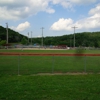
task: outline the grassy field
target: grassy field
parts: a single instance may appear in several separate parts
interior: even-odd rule
[[[8,49],[0,49],[0,52],[10,52],[15,53],[13,52],[24,53],[52,53],[57,54],[58,53],[62,54],[71,53],[77,53],[78,50],[65,50],[67,49],[59,50],[45,50],[47,49],[41,50],[42,49],[38,50],[40,49],[34,50],[26,50],[22,49],[24,50],[20,49],[18,50],[14,49],[16,50],[10,49],[6,50]],[[92,53],[96,54],[100,54],[100,50],[82,50],[82,53],[86,53],[91,54]]]
[[[0,100],[95,100],[100,100],[100,74],[96,74],[100,72],[100,57],[78,57],[58,56],[1,56],[0,54]],[[72,50],[22,50],[24,51],[18,50],[0,50],[0,52],[12,52],[12,53],[16,52],[23,53],[21,52],[28,53],[76,53],[76,51]],[[66,72],[76,73],[81,72],[85,72],[89,73],[93,72],[93,74],[71,75],[63,75],[65,74],[59,75],[54,74],[42,75],[43,74],[38,75],[37,73],[68,73]],[[87,50],[83,53],[99,53],[99,50],[94,51],[94,50],[88,51],[90,50]]]
[[[5,56],[1,55],[0,58],[0,74],[6,74],[11,75],[13,74],[18,75],[16,74],[25,75],[30,75],[40,73],[65,73],[70,72],[75,73],[80,72],[95,73],[99,73],[100,71],[100,57],[98,56],[85,56],[81,57],[75,56]],[[56,54],[57,53],[61,54],[72,53],[76,53],[76,51],[74,50],[22,50],[0,50],[0,52],[7,52],[16,53],[14,52],[21,53],[52,53]],[[89,54],[87,53],[99,54],[99,50],[86,50],[83,52]]]
[[[52,76],[48,75],[50,76],[6,76],[0,77],[0,100],[100,100],[100,75],[66,75],[56,75]]]
[[[70,72],[75,73],[80,72],[95,73],[99,73],[100,71],[100,57],[81,57],[65,56],[0,56],[0,74],[5,75],[18,75],[16,74],[25,75],[30,75],[40,73],[66,73]]]

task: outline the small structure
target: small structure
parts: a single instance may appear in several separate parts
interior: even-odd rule
[[[58,45],[57,48],[60,49],[66,49],[68,47],[65,45]]]

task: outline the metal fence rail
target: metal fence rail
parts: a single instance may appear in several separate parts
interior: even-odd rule
[[[51,54],[45,55],[41,54],[35,55],[37,54],[32,55],[28,54],[30,55],[22,54],[12,54],[4,55],[6,54],[1,54],[0,57],[0,74],[5,75],[31,75],[41,73],[69,73],[67,72],[74,73],[99,73],[100,71],[100,56],[98,55],[94,55],[92,54],[91,56],[87,55],[74,55],[68,56],[70,55],[66,55],[60,54],[62,55],[53,54],[49,55]]]

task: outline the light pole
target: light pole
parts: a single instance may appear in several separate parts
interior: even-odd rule
[[[70,38],[70,49],[71,47],[71,36]]]
[[[43,46],[43,31],[44,27],[40,28],[42,29],[42,48]]]
[[[28,45],[29,43],[29,31],[28,33]]]
[[[32,30],[31,32],[31,46],[32,44]]]
[[[6,23],[6,28],[7,32],[6,37],[6,43],[8,46],[8,23]]]
[[[79,27],[77,27],[73,26],[75,27],[71,27],[74,28],[74,42],[73,45],[75,49],[75,29]]]

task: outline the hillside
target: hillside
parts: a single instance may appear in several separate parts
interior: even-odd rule
[[[85,32],[81,33],[75,33],[75,46],[77,47],[81,46],[88,47],[100,47],[100,32]],[[49,37],[45,37],[43,38],[43,42],[44,46],[57,45],[67,45],[69,47],[73,47],[74,41],[74,34],[69,34],[67,35],[59,36]],[[13,31],[15,30],[8,29],[9,37],[9,43],[19,43],[26,44],[31,44],[31,43],[27,43],[29,42],[28,41],[27,37],[20,34],[20,33]],[[6,28],[5,28],[1,26],[0,27],[0,42],[3,40],[7,41],[6,40]],[[35,44],[41,45],[42,41],[42,38],[32,38],[32,43],[32,44]],[[31,38],[29,41],[30,41],[31,42]]]
[[[27,37],[20,34],[21,33],[15,32],[15,31],[8,28],[9,39],[9,43],[20,43],[23,37],[27,38]],[[0,41],[5,40],[6,40],[6,28],[5,28],[1,26],[0,27]]]
[[[77,47],[81,46],[88,47],[100,47],[100,32],[85,32],[81,33],[75,33],[75,46]],[[42,40],[44,40],[44,45],[66,45],[70,47],[73,47],[74,41],[74,34],[71,34],[67,35],[53,37],[46,37]],[[41,45],[41,38],[34,38],[33,41],[33,43],[36,43]]]

